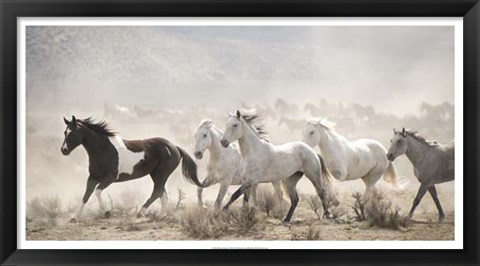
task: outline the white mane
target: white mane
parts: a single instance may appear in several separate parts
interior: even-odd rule
[[[202,120],[199,125],[197,129],[203,128],[203,127],[207,128],[211,128],[214,122],[213,120],[209,119],[202,119]]]
[[[325,118],[311,118],[307,120],[307,124],[308,123],[315,125],[318,125],[326,129],[330,130],[334,130],[335,128],[335,123]]]

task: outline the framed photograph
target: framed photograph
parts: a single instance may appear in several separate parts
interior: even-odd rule
[[[1,177],[1,265],[190,264],[349,264],[478,265],[478,179],[479,1],[345,1],[269,2],[176,1],[38,1],[1,1],[1,110],[0,115]]]

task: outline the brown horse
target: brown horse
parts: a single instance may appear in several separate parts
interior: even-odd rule
[[[143,215],[148,207],[158,198],[162,198],[162,211],[166,209],[166,199],[165,184],[168,178],[182,160],[182,172],[186,180],[199,186],[203,186],[197,176],[197,166],[190,156],[182,149],[163,138],[155,138],[140,140],[123,140],[116,133],[111,131],[105,121],[94,123],[91,118],[79,119],[72,115],[72,120],[63,119],[66,125],[65,136],[61,151],[65,155],[69,155],[78,145],[83,145],[89,157],[89,175],[85,192],[78,210],[70,221],[75,223],[80,216],[86,203],[94,191],[99,203],[100,209],[105,212],[105,216],[109,217],[111,213],[102,198],[102,191],[112,183],[127,181],[150,175],[154,183],[154,187],[150,198],[145,202],[137,216]]]

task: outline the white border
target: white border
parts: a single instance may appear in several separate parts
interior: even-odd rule
[[[219,248],[226,249],[230,248],[289,249],[417,249],[463,249],[463,243],[463,87],[463,18],[457,18],[289,18],[223,18],[210,17],[206,18],[17,18],[17,40],[19,45],[17,54],[18,66],[17,72],[18,84],[17,95],[18,99],[17,124],[19,140],[17,144],[18,158],[17,170],[19,175],[17,181],[18,194],[17,199],[17,212],[20,216],[18,223],[17,241],[19,249],[167,249],[214,249]],[[76,26],[244,26],[455,26],[455,140],[456,144],[455,155],[456,178],[455,183],[455,240],[451,241],[295,241],[293,246],[291,241],[38,241],[26,240],[26,179],[25,151],[26,89],[26,47],[25,38],[26,26],[41,26],[65,25]]]

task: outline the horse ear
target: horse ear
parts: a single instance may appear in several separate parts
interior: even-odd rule
[[[397,131],[394,127],[393,130],[394,134],[398,133],[397,132]]]
[[[406,132],[405,128],[402,128],[402,130],[401,134],[405,137],[406,136]]]
[[[207,120],[205,123],[205,125],[207,128],[211,128],[213,125],[213,120]]]
[[[64,117],[63,116],[64,123],[67,125],[68,125],[71,123]]]
[[[237,118],[240,118],[241,116],[241,114],[239,110],[237,110],[236,114]]]
[[[75,123],[76,123],[76,119],[74,115],[72,115],[72,122]]]

